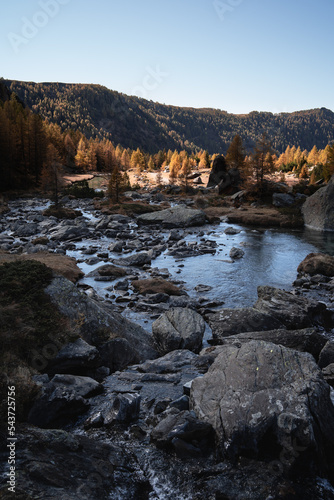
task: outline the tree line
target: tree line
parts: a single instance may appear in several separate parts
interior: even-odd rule
[[[210,155],[206,149],[191,153],[185,149],[180,150],[162,149],[152,155],[138,147],[136,149],[126,148],[119,144],[115,146],[109,139],[87,138],[81,131],[68,129],[64,130],[58,125],[43,119],[23,105],[14,93],[10,93],[4,102],[0,102],[0,190],[25,189],[35,187],[45,187],[61,178],[61,170],[78,173],[99,172],[113,173],[116,180],[133,168],[139,176],[146,171],[158,173],[157,183],[161,182],[161,172],[168,171],[170,183],[182,182],[187,185],[187,179],[194,169],[210,168],[218,153]],[[292,171],[304,178],[310,177],[311,182],[316,182],[321,176],[327,180],[333,173],[333,147],[329,144],[323,149],[318,149],[315,145],[310,151],[289,145],[281,155],[277,155],[269,138],[263,133],[250,154],[246,150],[241,136],[237,134],[229,144],[226,155],[227,168],[238,168],[244,178],[255,176],[256,182],[262,182],[266,174],[278,169],[283,173]],[[123,184],[128,185],[128,177]]]
[[[320,150],[334,141],[334,113],[325,108],[289,113],[252,112],[244,115],[235,115],[222,110],[186,108],[166,105],[119,93],[98,85],[69,84],[59,83],[39,83],[4,80],[5,84],[33,111],[39,114],[50,122],[58,124],[63,132],[69,129],[83,133],[87,138],[108,139],[114,143],[133,150],[139,148],[152,154],[162,150],[185,150],[190,154],[205,150],[212,154],[218,151],[225,154],[236,133],[242,138],[247,153],[251,152],[263,133],[267,136],[278,155],[285,151],[287,145],[300,145],[301,149],[311,149],[315,143]]]

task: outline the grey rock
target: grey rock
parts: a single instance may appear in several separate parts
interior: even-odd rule
[[[97,348],[87,343],[82,339],[80,338],[73,343],[69,343],[59,351],[56,357],[50,360],[47,369],[48,373],[59,374],[79,374],[83,375],[88,370],[101,366],[101,360],[99,356],[99,352]]]
[[[207,447],[207,444],[212,434],[212,427],[209,423],[198,420],[193,412],[185,411],[180,412],[175,409],[171,409],[167,414],[151,432],[151,439],[159,447],[163,448],[173,446],[177,452],[183,450],[185,455],[190,455],[197,456],[202,454],[202,450]],[[179,446],[179,440],[185,443],[191,444],[193,448]],[[184,453],[178,453],[180,457]]]
[[[122,252],[124,244],[122,241],[117,241],[119,242],[112,243],[108,248],[111,252],[120,253]]]
[[[322,373],[324,378],[328,384],[332,387],[334,387],[334,363],[331,363],[322,369]],[[332,399],[333,401],[333,397],[332,395]],[[333,395],[333,390],[332,393]]]
[[[151,255],[147,252],[140,252],[130,256],[113,260],[113,262],[119,266],[127,266],[144,267],[142,266],[147,265],[151,264]]]
[[[241,455],[259,459],[269,452],[272,460],[278,459],[282,450],[289,458],[286,467],[293,466],[298,460],[306,467],[315,459],[322,468],[322,455],[333,451],[334,439],[334,407],[330,399],[330,389],[311,355],[266,342],[252,341],[239,347],[233,346],[226,346],[203,377],[194,380],[191,387],[190,406],[201,420],[211,423],[216,433],[222,455],[234,459]],[[266,446],[267,441],[278,444],[269,450]],[[298,442],[298,454],[294,453],[296,448]]]
[[[164,227],[176,228],[181,227],[179,228],[194,226],[200,226],[206,224],[206,217],[205,213],[201,210],[195,209],[190,209],[183,206],[178,206],[171,208],[160,211],[142,215],[138,217],[137,222],[140,224],[156,224],[161,225]]]
[[[153,338],[141,327],[123,317],[112,309],[108,304],[91,299],[79,291],[76,286],[64,277],[58,276],[51,283],[44,291],[50,296],[52,302],[57,306],[61,313],[68,317],[75,328],[79,328],[79,334],[87,343],[99,346],[114,338],[116,335],[127,340],[136,353],[138,361],[157,357],[157,353],[153,347]]]
[[[13,225],[12,229],[15,233],[17,237],[27,237],[32,236],[37,234],[38,230],[38,224],[36,223],[26,223],[28,222],[16,221],[18,222]]]
[[[43,386],[41,395],[35,401],[28,415],[28,422],[43,428],[48,428],[59,427],[72,421],[88,409],[90,403],[85,399],[103,391],[103,388],[99,383],[89,377],[85,377],[68,375],[55,375],[52,380]]]
[[[103,414],[104,420],[104,425],[108,426],[112,425],[116,423],[129,423],[137,420],[139,416],[140,408],[141,396],[136,393],[126,393],[117,395],[112,403],[111,408]]]
[[[320,368],[324,368],[328,366],[329,365],[334,363],[334,340],[329,340],[324,346],[320,354],[318,364]]]
[[[305,225],[313,229],[323,231],[334,231],[334,177],[333,175],[326,187],[321,188],[308,198],[303,204],[302,209]]]
[[[152,331],[158,350],[161,354],[165,354],[171,351],[179,349],[188,349],[194,352],[198,352],[201,348],[205,327],[205,322],[201,316],[193,310],[186,308],[172,308],[155,321],[152,326]]]
[[[99,347],[101,357],[103,365],[109,368],[112,373],[119,370],[124,370],[128,366],[138,361],[138,353],[125,338],[114,338]]]
[[[234,247],[230,250],[229,257],[233,259],[239,259],[243,257],[245,253],[242,249],[235,247]]]
[[[78,226],[73,224],[74,225],[66,225],[56,228],[50,234],[50,240],[65,241],[75,239],[79,239],[87,237],[91,234],[86,224],[83,224]]]
[[[218,346],[214,349],[208,347],[201,352],[201,356],[206,356],[210,353],[211,362],[208,364],[211,364],[221,350],[221,346],[232,345],[239,347],[244,343],[254,340],[261,340],[297,350],[303,352],[308,352],[318,361],[321,352],[325,345],[326,345],[327,339],[324,335],[320,333],[314,328],[307,328],[309,329],[293,330],[280,329],[272,330],[247,332],[211,340],[208,343]],[[197,362],[200,363],[200,358]]]
[[[214,344],[219,344],[228,336],[246,332],[253,332],[280,329],[285,328],[284,324],[279,320],[269,314],[264,313],[254,308],[237,308],[233,309],[229,308],[225,308],[215,313],[207,314],[206,318],[212,330]]]
[[[129,282],[126,278],[125,280],[121,280],[117,282],[114,286],[114,289],[117,290],[127,291],[129,287]]]
[[[173,351],[155,360],[149,360],[142,364],[137,367],[138,371],[146,373],[155,373],[159,374],[166,373],[173,373],[182,372],[184,368],[188,366],[193,364],[198,357],[195,353],[185,349]]]
[[[170,403],[170,407],[178,409],[180,411],[184,411],[189,410],[189,397],[185,395]]]
[[[319,302],[299,296],[293,294],[273,287],[265,286],[258,286],[258,299],[254,306],[259,311],[272,316],[283,323],[289,329],[300,329],[318,325],[327,325],[331,320],[331,316],[324,303]]]
[[[274,193],[273,195],[273,199],[272,204],[276,207],[288,207],[294,204],[295,202],[295,198],[292,194],[284,193]]]
[[[224,233],[227,235],[235,235],[240,233],[242,231],[233,227],[229,227],[225,229]]]

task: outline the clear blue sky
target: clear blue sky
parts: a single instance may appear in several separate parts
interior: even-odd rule
[[[334,0],[38,0],[12,0],[1,4],[0,35],[0,75],[4,78],[38,82],[51,81],[100,84],[129,95],[137,95],[158,102],[183,106],[219,108],[234,113],[247,113],[253,110],[279,112],[324,107],[334,110],[334,68],[333,59],[334,37]]]

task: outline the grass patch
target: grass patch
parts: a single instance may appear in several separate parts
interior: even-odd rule
[[[50,205],[47,209],[43,211],[43,215],[46,216],[52,216],[57,218],[58,219],[72,219],[72,220],[78,217],[82,216],[82,212],[78,210],[74,210],[72,209],[66,208],[58,204],[58,206],[56,205]]]
[[[79,198],[83,199],[87,198],[91,199],[96,198],[103,198],[105,194],[101,191],[93,189],[95,188],[90,188],[87,180],[83,180],[77,182],[68,188],[64,191],[64,194],[74,196],[75,198]]]
[[[50,299],[44,290],[50,283],[53,277],[52,270],[40,262],[31,260],[6,263],[0,266],[0,366],[1,380],[0,398],[2,402],[0,408],[0,420],[4,421],[6,406],[7,390],[8,385],[15,385],[16,389],[17,411],[17,421],[24,420],[33,399],[37,393],[37,387],[32,380],[33,374],[37,373],[34,363],[35,356],[42,353],[46,345],[61,346],[77,338],[67,322],[52,303]]]

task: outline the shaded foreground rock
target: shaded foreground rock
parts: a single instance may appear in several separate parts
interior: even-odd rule
[[[138,224],[160,224],[164,227],[177,228],[181,228],[193,226],[200,226],[206,224],[206,217],[205,213],[201,210],[197,209],[190,209],[183,206],[178,206],[172,208],[139,216],[137,220]]]
[[[309,299],[269,286],[258,286],[258,299],[254,306],[258,310],[263,313],[270,315],[283,323],[289,329],[301,329],[316,325],[330,326],[332,322],[332,314],[327,309],[325,304]]]
[[[288,470],[295,465],[314,473],[327,473],[327,460],[333,451],[334,439],[334,408],[330,398],[330,390],[312,356],[269,343],[258,341],[252,341],[239,347],[226,345],[205,376],[193,381],[190,396],[190,406],[201,420],[209,422],[215,430],[219,446],[222,454],[232,459],[242,456],[268,460],[278,460],[283,453],[285,458],[284,467]]]
[[[164,354],[179,349],[187,349],[198,353],[201,349],[203,337],[205,329],[205,322],[201,316],[193,310],[186,308],[173,308],[160,316],[153,324],[152,329],[153,334],[159,353]]]
[[[89,404],[86,399],[104,390],[99,383],[88,377],[68,375],[55,375],[51,381],[42,386],[42,394],[34,403],[28,415],[28,422],[43,428],[59,427],[73,420],[88,409]]]
[[[69,318],[73,326],[78,329],[81,337],[90,344],[96,345],[98,348],[110,340],[116,337],[120,337],[126,339],[135,353],[137,362],[157,357],[157,353],[153,347],[153,338],[143,328],[121,316],[105,303],[96,301],[91,299],[81,292],[70,282],[62,277],[57,277],[52,282],[44,291],[50,296],[52,302],[56,305],[62,314]]]
[[[97,348],[86,343],[83,339],[80,338],[73,343],[69,343],[59,351],[55,358],[51,359],[48,364],[47,370],[49,374],[58,374],[62,373],[64,374],[68,373],[80,375],[85,375],[88,371],[96,368],[101,365],[101,361],[98,350]]]
[[[151,489],[146,478],[139,474],[131,473],[137,466],[130,452],[126,452],[124,448],[81,435],[74,435],[63,430],[46,430],[28,426],[18,431],[16,448],[17,454],[20,458],[20,477],[16,485],[16,494],[7,491],[8,485],[0,487],[0,498],[15,498],[29,500],[40,498],[47,498],[51,500],[81,500],[85,499],[96,500],[107,498],[114,500],[129,498],[147,499],[148,493]]]
[[[297,269],[298,273],[308,274],[312,276],[319,274],[329,277],[334,277],[334,257],[327,254],[319,253],[309,253],[305,258],[299,265]]]
[[[224,338],[231,335],[235,335],[239,333],[261,331],[271,330],[285,328],[282,322],[269,314],[264,313],[254,308],[237,308],[233,309],[229,308],[225,308],[215,313],[207,314],[206,318],[212,330],[213,339],[212,344],[220,344]]]

